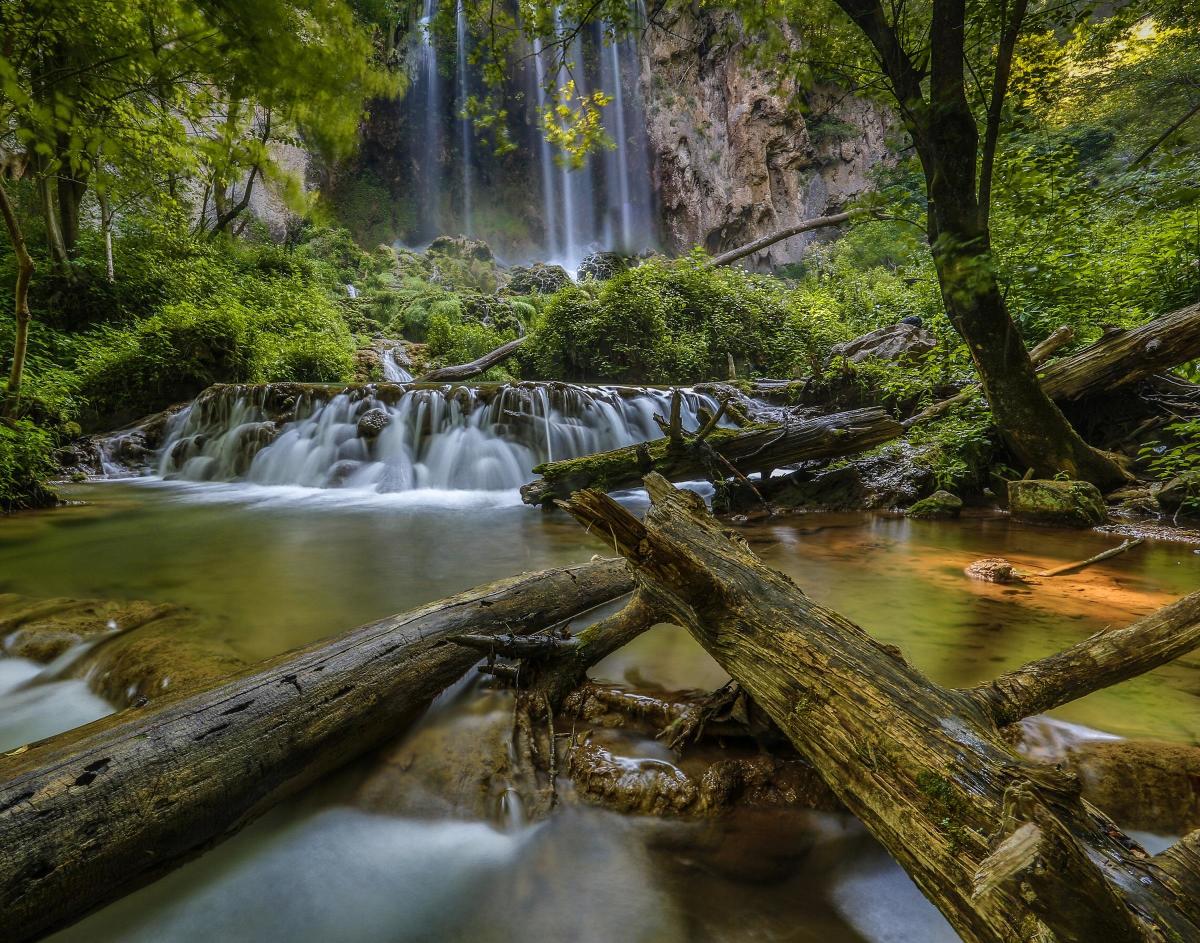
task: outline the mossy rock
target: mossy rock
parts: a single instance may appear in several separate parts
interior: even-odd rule
[[[928,520],[957,518],[963,506],[962,500],[956,496],[944,490],[938,490],[931,495],[914,503],[906,512],[908,517],[916,519]]]
[[[1008,496],[1010,512],[1014,520],[1027,523],[1073,527],[1095,527],[1107,519],[1106,507],[1102,496],[1096,486],[1088,482],[1069,480],[1035,480],[1016,480],[1008,482]]]
[[[509,271],[509,280],[505,289],[510,295],[552,294],[571,284],[571,278],[562,266],[538,262],[528,266],[514,266]]]

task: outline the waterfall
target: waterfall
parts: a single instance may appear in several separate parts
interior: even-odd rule
[[[440,123],[441,93],[437,56],[431,30],[434,11],[434,0],[425,0],[420,26],[421,32],[420,73],[425,85],[421,163],[424,190],[420,202],[425,211],[427,234],[432,238],[441,232],[440,196],[441,192]]]
[[[561,252],[557,224],[557,199],[555,193],[552,148],[543,131],[540,118],[545,112],[548,102],[544,61],[541,39],[534,39],[534,56],[536,84],[537,118],[535,130],[539,146],[539,161],[541,173],[542,197],[542,209],[546,240],[545,244],[550,258],[558,258]]]
[[[157,470],[163,477],[195,481],[242,481],[255,484],[339,488],[379,493],[429,489],[459,491],[511,491],[532,478],[532,467],[545,461],[574,457],[662,437],[653,415],[668,415],[672,391],[630,387],[587,387],[564,384],[514,383],[481,387],[408,388],[383,384],[339,389],[288,384],[213,387],[173,419],[158,457]],[[686,427],[700,426],[700,409],[715,410],[714,399],[683,389],[681,414]]]
[[[646,123],[641,103],[637,39],[617,40],[599,23],[577,33],[565,53],[536,39],[512,64],[513,81],[507,91],[514,127],[529,130],[519,138],[529,143],[521,151],[502,155],[477,145],[473,120],[465,114],[467,102],[481,80],[470,60],[471,35],[464,1],[455,0],[455,53],[452,71],[447,54],[440,57],[427,25],[436,17],[438,0],[424,0],[420,44],[415,50],[414,88],[408,102],[409,133],[402,138],[414,181],[411,199],[417,214],[404,240],[413,245],[447,232],[447,189],[462,191],[455,201],[461,233],[490,241],[498,254],[509,262],[556,261],[573,272],[586,255],[598,250],[638,252],[658,244]],[[613,98],[601,116],[614,145],[610,151],[587,156],[582,166],[574,169],[555,159],[554,148],[543,134],[542,114],[559,101],[551,95],[573,79],[575,92],[572,109],[580,98],[601,89]],[[573,29],[564,9],[556,6],[552,18],[559,33]],[[530,231],[522,235],[521,222],[527,220]],[[461,165],[447,170],[446,162],[455,160]]]
[[[392,383],[407,383],[413,380],[412,374],[398,362],[396,355],[396,346],[382,351],[381,358],[382,371],[385,381]]]
[[[473,233],[472,156],[473,129],[471,116],[466,112],[468,95],[467,29],[465,5],[464,0],[458,0],[456,16],[456,47],[460,119],[461,125],[462,201],[464,234],[470,237]]]

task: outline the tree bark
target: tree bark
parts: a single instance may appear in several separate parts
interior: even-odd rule
[[[506,359],[525,343],[526,337],[522,336],[510,341],[474,360],[466,363],[438,368],[419,377],[413,382],[449,382],[465,380],[477,376]]]
[[[599,487],[609,491],[639,486],[642,478],[652,470],[673,481],[703,478],[721,480],[728,476],[730,466],[742,474],[771,469],[809,459],[831,458],[859,452],[902,435],[905,428],[882,409],[870,408],[839,413],[814,419],[754,427],[746,430],[715,429],[699,442],[694,439],[672,449],[669,437],[579,458],[543,464],[533,470],[542,477],[522,487],[522,499],[529,504],[543,504],[584,487]]]
[[[1076,402],[1089,396],[1122,388],[1200,357],[1200,304],[1194,304],[1154,319],[1142,326],[1126,330],[1111,330],[1090,346],[1045,368],[1041,381],[1048,394],[1060,402]]]
[[[90,911],[133,890],[229,836],[286,795],[394,736],[423,712],[433,697],[469,669],[479,655],[446,641],[465,631],[537,632],[631,590],[631,579],[621,560],[604,560],[500,581],[361,628],[259,666],[216,689],[145,710],[130,710],[0,757],[0,939],[28,941],[76,921]]]
[[[31,316],[28,299],[29,286],[34,269],[34,263],[28,251],[20,224],[6,188],[0,181],[0,213],[3,217],[17,263],[17,275],[15,284],[14,307],[16,327],[13,353],[3,408],[3,414],[9,417],[15,416],[18,407],[28,344],[28,339]]]
[[[1200,898],[1191,892],[1197,880],[1185,872],[1196,858],[1191,849],[1152,859],[1100,812],[1080,799],[1077,779],[1054,768],[1025,761],[1012,751],[978,695],[940,687],[849,620],[812,602],[789,578],[764,566],[743,542],[728,537],[696,496],[653,474],[645,481],[653,503],[642,523],[599,491],[578,492],[565,506],[579,521],[630,560],[640,592],[691,634],[766,712],[852,813],[874,834],[968,943],[1017,943],[1063,941],[1200,939]],[[1169,616],[1177,634],[1195,646],[1200,598],[1196,593]],[[1056,692],[1057,701],[1090,691],[1086,674]],[[1154,622],[1133,633],[1152,639],[1163,626]],[[1163,641],[1158,656],[1168,657],[1178,644]]]

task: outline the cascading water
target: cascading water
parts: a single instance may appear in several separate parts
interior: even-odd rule
[[[439,42],[423,28],[420,46],[414,48],[413,88],[408,97],[407,113],[410,133],[401,136],[413,185],[410,196],[415,219],[402,238],[411,244],[426,242],[436,235],[460,232],[489,241],[501,256],[511,261],[538,260],[559,262],[573,272],[585,256],[600,249],[636,253],[658,245],[648,141],[639,85],[638,47],[635,38],[616,41],[598,26],[579,32],[563,55],[537,41],[515,59],[511,70],[513,85],[505,99],[517,151],[503,156],[477,143],[472,120],[464,117],[467,100],[482,80],[470,60],[471,37],[464,4],[456,0],[454,50],[448,35],[440,42],[446,68],[439,69]],[[600,90],[613,98],[601,115],[614,148],[589,156],[579,168],[570,168],[545,138],[542,116],[566,82],[574,81],[575,98]],[[436,0],[425,0],[422,25],[436,17]],[[554,18],[560,32],[569,32],[572,26],[557,7]],[[540,187],[532,190],[513,181],[540,179]],[[449,204],[458,207],[453,218],[446,218]],[[457,135],[458,147],[443,146]],[[453,200],[446,198],[447,188],[457,191]]]
[[[534,465],[633,444],[662,436],[653,416],[670,411],[671,391],[620,387],[584,387],[565,384],[506,384],[493,387],[402,388],[388,385],[356,387],[341,391],[283,385],[214,387],[174,419],[159,457],[158,470],[163,477],[197,481],[242,481],[257,484],[350,489],[380,493],[425,489],[459,491],[511,491],[529,480]],[[685,426],[698,427],[700,408],[715,409],[715,400],[692,391],[682,391],[681,412]]]
[[[461,153],[460,157],[462,173],[462,216],[464,233],[468,236],[473,235],[473,169],[473,122],[466,110],[469,93],[469,77],[467,43],[468,33],[464,0],[458,0],[456,11],[456,52],[457,60],[459,121],[461,126]]]

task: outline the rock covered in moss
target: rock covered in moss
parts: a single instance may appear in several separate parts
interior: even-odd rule
[[[1021,578],[1011,561],[996,556],[975,561],[965,568],[965,573],[970,578],[988,582],[1003,583],[1019,582]]]
[[[1088,482],[1069,480],[1033,479],[1009,481],[1008,486],[1009,509],[1013,519],[1026,523],[1078,527],[1093,527],[1105,522],[1107,514],[1103,498],[1096,486]]]
[[[507,293],[514,295],[552,294],[572,283],[571,278],[562,266],[538,262],[528,266],[515,266],[509,270],[509,278],[506,288]]]
[[[391,418],[387,411],[378,407],[374,407],[363,413],[359,418],[357,424],[357,431],[359,436],[366,439],[372,439],[376,437],[389,425]]]
[[[911,518],[928,520],[957,518],[963,506],[962,500],[956,496],[944,490],[938,490],[931,495],[913,504],[907,511],[907,516]]]
[[[609,279],[631,267],[632,263],[630,258],[617,252],[605,251],[593,253],[583,259],[578,268],[577,275],[579,279],[590,278],[600,281]]]

